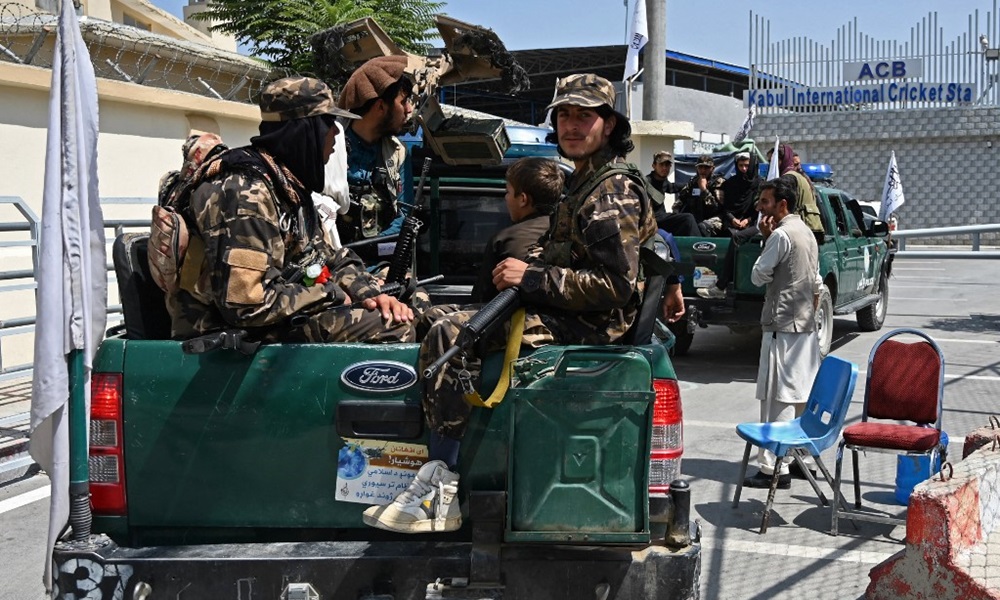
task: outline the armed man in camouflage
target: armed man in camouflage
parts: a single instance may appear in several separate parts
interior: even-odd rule
[[[375,280],[367,273],[361,260],[350,250],[332,248],[326,230],[320,225],[309,193],[324,188],[324,166],[332,152],[336,134],[335,117],[356,118],[354,114],[336,107],[330,89],[321,80],[291,76],[268,84],[262,91],[260,135],[253,137],[249,146],[230,150],[204,164],[196,176],[200,180],[183,212],[191,233],[187,253],[181,268],[180,290],[168,296],[174,338],[186,338],[234,327],[249,330],[252,336],[266,342],[381,342],[414,341],[413,310],[381,292]]]
[[[405,146],[396,136],[403,132],[413,112],[412,97],[413,83],[405,71],[407,60],[404,56],[387,56],[370,59],[352,73],[338,100],[339,108],[361,115],[359,119],[348,122],[343,121],[347,151],[347,175],[350,192],[350,204],[345,213],[338,216],[336,224],[341,242],[345,244],[400,233],[406,213],[400,203],[403,197],[402,172],[406,156]],[[360,255],[372,266],[380,258],[376,244],[359,247]]]
[[[558,82],[556,99],[551,103],[553,135],[561,155],[575,162],[575,171],[567,183],[567,196],[556,206],[547,231],[525,261],[507,257],[493,270],[493,281],[499,290],[517,286],[526,313],[522,345],[533,349],[547,344],[613,344],[625,334],[637,316],[640,301],[639,280],[639,247],[657,231],[652,209],[645,194],[642,173],[621,160],[633,147],[629,119],[614,111],[615,93],[611,82],[592,74],[571,75]],[[367,525],[398,532],[452,531],[461,526],[461,514],[457,500],[458,475],[455,471],[460,444],[470,413],[459,378],[469,376],[478,385],[480,365],[477,359],[458,357],[449,362],[428,385],[423,405],[431,434],[428,462],[421,468],[410,487],[388,505],[370,507],[363,515]],[[430,326],[419,351],[421,371],[454,344],[461,327],[476,311],[451,312],[455,307],[436,307],[421,316],[418,331]],[[491,341],[493,349],[504,346],[504,339]]]

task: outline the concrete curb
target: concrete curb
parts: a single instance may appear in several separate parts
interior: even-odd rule
[[[870,581],[865,597],[870,600],[1000,600],[1000,534],[991,536],[1000,526],[1000,451],[986,447],[974,452],[966,459],[954,465],[952,476],[943,482],[939,474],[917,485],[910,498],[907,516],[906,546],[903,550],[870,571]]]

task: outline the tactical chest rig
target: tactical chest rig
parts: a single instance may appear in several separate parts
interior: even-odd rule
[[[342,243],[346,244],[376,237],[390,226],[399,213],[397,199],[402,190],[400,173],[406,154],[405,147],[394,136],[387,136],[378,142],[377,154],[371,167],[368,181],[349,181],[350,205],[346,214],[340,216],[337,220],[338,232]],[[345,135],[350,172],[351,168],[352,145],[351,135]]]

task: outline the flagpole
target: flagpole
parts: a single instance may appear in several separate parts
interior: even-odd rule
[[[89,460],[88,417],[86,406],[86,372],[83,349],[72,349],[68,356],[70,388],[69,407],[70,467],[70,482],[69,486],[70,504],[69,522],[72,526],[72,541],[82,542],[88,540],[91,534],[92,518],[89,491]]]

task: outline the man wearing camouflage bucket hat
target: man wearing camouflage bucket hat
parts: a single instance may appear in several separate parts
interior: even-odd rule
[[[620,158],[632,150],[629,119],[614,111],[615,94],[611,82],[595,75],[572,75],[558,82],[556,97],[552,104],[554,137],[561,155],[573,161],[576,169],[568,181],[567,195],[554,208],[548,229],[523,261],[507,257],[493,269],[493,283],[501,290],[517,286],[525,314],[521,348],[536,348],[550,344],[611,344],[620,341],[637,317],[639,302],[639,248],[657,231],[652,209],[645,193],[643,174]],[[365,524],[387,530],[407,533],[451,531],[461,527],[456,467],[461,443],[472,410],[465,398],[467,381],[478,388],[482,363],[476,356],[456,356],[425,384],[424,411],[430,432],[429,461],[423,465],[411,485],[388,505],[369,507],[363,517]],[[422,371],[455,344],[461,326],[476,313],[476,307],[464,307],[460,312],[444,305],[421,313],[417,331],[427,331],[421,343],[419,367]],[[503,334],[485,341],[486,351],[504,347],[512,325],[507,322]]]
[[[246,329],[252,338],[267,342],[381,342],[414,341],[411,308],[380,292],[378,284],[365,270],[362,262],[351,250],[334,248],[316,216],[310,193],[324,189],[324,167],[333,150],[336,117],[352,119],[358,116],[336,106],[328,85],[314,78],[290,77],[270,83],[262,90],[260,135],[253,137],[249,146],[229,150],[203,164],[195,174],[196,184],[185,205],[178,207],[190,229],[190,241],[181,269],[179,290],[167,296],[174,337],[182,339],[230,328]]]

